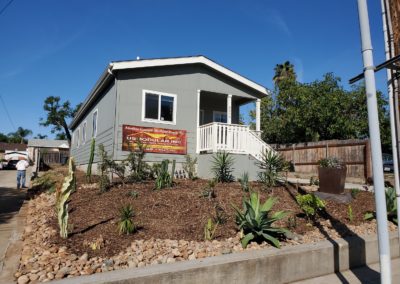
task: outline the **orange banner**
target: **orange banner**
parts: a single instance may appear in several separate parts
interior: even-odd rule
[[[187,145],[186,130],[175,130],[159,128],[147,127],[134,126],[128,125],[123,125],[122,134],[123,137],[122,150],[127,151],[133,150],[136,146],[136,142],[138,138],[146,147],[145,152],[152,153],[177,154],[187,154]]]

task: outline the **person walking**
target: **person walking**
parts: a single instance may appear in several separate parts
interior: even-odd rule
[[[21,160],[16,164],[17,174],[17,189],[23,188],[27,188],[25,185],[26,174],[26,170],[29,166],[29,163],[25,160]]]

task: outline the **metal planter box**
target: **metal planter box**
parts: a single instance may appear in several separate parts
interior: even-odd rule
[[[336,194],[340,194],[344,193],[346,174],[347,168],[345,165],[343,169],[331,168],[320,167],[318,168],[319,180],[319,191],[322,192]]]

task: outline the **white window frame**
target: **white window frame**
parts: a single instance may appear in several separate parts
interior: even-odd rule
[[[78,127],[76,131],[76,148],[79,148],[80,144],[80,128]]]
[[[213,111],[213,122],[217,122],[215,120],[215,116],[218,114],[222,115],[226,115],[226,116],[228,120],[227,113],[228,112],[220,111]]]
[[[143,122],[147,122],[163,124],[176,125],[177,107],[177,95],[163,92],[148,90],[143,90],[142,93],[142,120]],[[158,107],[158,119],[155,119],[145,118],[145,113],[146,95],[147,93],[157,95],[159,96]],[[173,121],[165,121],[160,119],[161,111],[161,96],[173,97],[174,98],[173,109]]]
[[[87,122],[86,119],[83,123],[82,130],[82,136],[81,134],[82,138],[81,136],[82,140],[82,144],[83,146],[86,142],[87,130]]]
[[[97,136],[98,130],[98,120],[99,114],[98,109],[99,108],[95,109],[92,115],[92,138],[95,138]],[[94,122],[93,124],[94,120],[94,114],[97,113],[96,118],[95,124],[96,126],[96,132],[94,132],[94,126],[93,128]]]

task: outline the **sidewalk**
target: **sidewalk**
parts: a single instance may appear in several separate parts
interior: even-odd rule
[[[355,188],[360,190],[364,190],[373,191],[373,186],[369,185],[352,183],[345,183],[345,188],[347,189],[351,189]],[[308,185],[309,185],[311,179],[287,177],[289,178],[287,178],[288,182],[295,184]]]
[[[377,263],[372,265],[342,272],[340,273],[327,275],[302,281],[294,282],[291,284],[315,284],[326,283],[333,284],[352,283],[366,283],[364,284],[380,283],[379,263]],[[392,260],[392,283],[400,283],[400,268],[399,270],[400,263],[400,259],[399,258]]]

